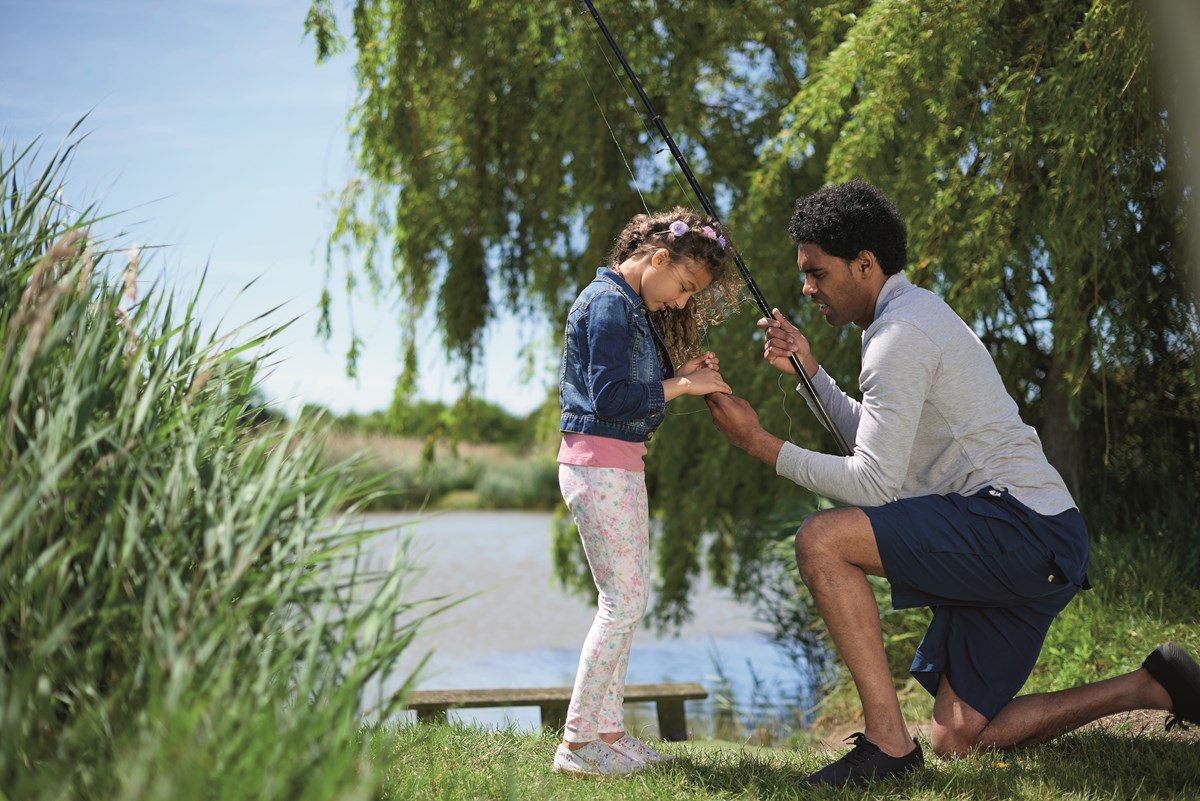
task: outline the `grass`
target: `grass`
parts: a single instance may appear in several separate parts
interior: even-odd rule
[[[799,789],[796,781],[829,761],[828,753],[815,749],[764,748],[725,742],[662,743],[661,750],[679,758],[672,765],[622,779],[581,779],[550,774],[549,767],[557,737],[455,726],[403,726],[380,735],[372,750],[372,759],[386,770],[381,797],[387,799],[529,799],[667,801],[690,799],[909,799],[921,801],[1005,799],[1047,801],[1067,798],[1117,801],[1163,799],[1194,799],[1200,791],[1200,760],[1196,759],[1197,743],[1162,739],[1132,738],[1106,730],[1077,733],[1037,748],[1009,753],[988,752],[966,759],[939,760],[926,749],[927,767],[911,776],[867,789]]]

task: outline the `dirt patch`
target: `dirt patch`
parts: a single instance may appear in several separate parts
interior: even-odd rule
[[[1084,726],[1081,730],[1103,729],[1116,734],[1121,734],[1133,737],[1151,737],[1186,742],[1200,742],[1200,726],[1191,726],[1188,730],[1177,724],[1168,732],[1163,729],[1169,713],[1152,710],[1136,710],[1106,717]]]
[[[1169,732],[1163,728],[1169,713],[1152,710],[1137,710],[1108,716],[1081,727],[1080,731],[1105,730],[1115,734],[1132,737],[1160,738],[1175,741],[1200,743],[1200,726],[1191,726],[1188,730],[1176,724]],[[851,734],[863,730],[863,723],[860,718],[856,723],[837,725],[829,724],[822,730],[820,739],[813,745],[816,749],[834,752],[844,750],[849,746],[844,742]],[[907,722],[910,733],[928,743],[930,728],[929,720]]]

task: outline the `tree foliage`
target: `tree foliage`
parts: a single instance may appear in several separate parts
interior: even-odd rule
[[[633,105],[631,88],[613,73],[615,63],[590,19],[573,3],[540,4],[454,0],[444,3],[360,0],[350,11],[359,95],[348,120],[360,173],[342,191],[331,239],[330,259],[346,254],[346,279],[393,296],[413,349],[412,327],[421,311],[431,306],[447,348],[468,368],[479,355],[481,331],[499,309],[518,310],[535,303],[557,319],[632,215],[649,207],[693,201],[652,130]],[[755,167],[753,144],[773,134],[776,113],[796,89],[802,3],[748,2],[734,15],[710,4],[690,3],[681,9],[660,2],[638,2],[621,9],[622,35],[629,58],[647,66],[646,84],[704,184],[732,197],[741,194],[745,174]],[[339,47],[338,17],[327,0],[313,3],[307,23],[323,59]]]
[[[1134,2],[985,2],[944,0],[935,3],[875,2],[865,8],[830,57],[814,63],[810,78],[787,108],[766,169],[782,169],[805,156],[807,139],[816,131],[836,135],[824,168],[828,181],[868,174],[889,191],[910,221],[911,279],[939,291],[978,331],[1004,365],[1012,386],[1044,424],[1042,432],[1052,458],[1078,489],[1084,448],[1076,435],[1093,391],[1088,378],[1110,366],[1148,357],[1159,361],[1195,332],[1195,304],[1186,291],[1179,239],[1184,210],[1167,146],[1168,113],[1156,89],[1148,27]]]
[[[464,397],[449,405],[440,401],[399,398],[386,410],[379,410],[365,414],[350,412],[336,418],[336,427],[348,431],[417,439],[430,437],[474,444],[497,444],[519,452],[533,445],[536,436],[537,412],[523,418],[514,415],[497,405],[480,398]],[[327,415],[325,409],[313,408],[309,413]]]
[[[1154,61],[1150,30],[1133,0],[836,0],[721,3],[634,1],[600,9],[702,184],[714,199],[766,298],[805,327],[822,362],[846,388],[856,387],[859,332],[825,328],[802,304],[786,222],[794,198],[827,182],[861,176],[887,191],[910,222],[910,279],[942,294],[988,344],[1027,420],[1038,426],[1052,458],[1085,499],[1115,487],[1156,487],[1158,476],[1193,468],[1200,451],[1196,300],[1187,292],[1180,242],[1192,197],[1177,177],[1186,152],[1169,144],[1171,97]],[[331,253],[362,254],[346,275],[395,296],[411,342],[415,316],[434,303],[447,346],[469,369],[487,320],[500,309],[534,304],[558,320],[632,213],[675,203],[695,204],[591,20],[575,3],[357,1],[349,14],[360,92],[349,118],[361,174],[345,189],[331,240]],[[751,587],[763,547],[820,501],[725,446],[699,400],[676,400],[648,460],[652,507],[661,515],[660,618],[684,615],[690,581],[706,564],[718,581]],[[768,428],[806,445],[831,447],[785,378],[763,366],[752,325],[759,312],[751,306],[708,336],[734,389],[755,403]],[[308,21],[322,57],[338,43],[337,15],[326,0],[315,0]],[[1153,447],[1135,457],[1134,441]]]

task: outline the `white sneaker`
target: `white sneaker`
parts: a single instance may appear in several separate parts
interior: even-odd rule
[[[661,754],[639,739],[628,734],[624,734],[621,738],[609,745],[614,750],[623,755],[648,766],[658,764],[667,763],[673,761],[674,757]]]
[[[618,776],[631,774],[642,769],[644,764],[616,751],[601,741],[593,741],[576,750],[571,750],[564,743],[560,743],[556,750],[552,766],[552,772],[581,776]]]

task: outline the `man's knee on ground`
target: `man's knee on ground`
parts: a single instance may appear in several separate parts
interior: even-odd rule
[[[967,756],[978,744],[978,732],[972,731],[962,727],[956,727],[939,724],[935,719],[932,725],[930,733],[930,742],[935,753],[940,757],[958,757]]]
[[[930,741],[935,753],[942,757],[965,756],[980,745],[980,735],[989,727],[990,720],[963,701],[956,693],[944,673],[940,678],[931,721]]]

